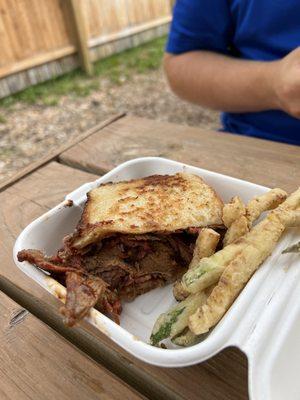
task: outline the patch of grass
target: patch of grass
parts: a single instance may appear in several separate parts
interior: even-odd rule
[[[5,124],[7,122],[6,118],[2,115],[0,113],[0,124]]]
[[[38,102],[48,106],[52,106],[57,105],[61,96],[67,95],[71,95],[75,97],[82,97],[87,96],[95,90],[99,89],[99,78],[103,78],[107,79],[114,84],[121,84],[135,74],[141,74],[151,70],[157,69],[161,64],[166,37],[162,37],[140,46],[98,61],[94,65],[94,76],[90,78],[85,75],[80,69],[75,70],[62,76],[28,88],[23,91],[0,100],[0,107],[9,107],[17,102],[21,102],[29,104],[34,104]]]
[[[43,105],[48,106],[54,106],[58,105],[59,101],[59,97],[55,96],[50,96],[46,97],[42,99]]]
[[[105,76],[114,80],[123,75],[129,75],[133,73],[142,73],[159,68],[162,59],[166,37],[162,37],[154,40],[144,45],[131,49],[130,49],[97,62],[94,67],[95,74],[99,76]]]

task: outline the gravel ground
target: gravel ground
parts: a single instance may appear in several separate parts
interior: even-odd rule
[[[134,76],[120,85],[115,85],[108,81],[101,80],[99,90],[86,97],[81,98],[69,96],[62,97],[57,106],[46,106],[42,104],[29,105],[22,103],[17,103],[8,109],[0,107],[0,113],[2,117],[0,121],[0,180],[9,176],[21,168],[40,157],[63,142],[103,120],[114,113],[125,112],[140,116],[163,121],[167,121],[210,129],[215,129],[219,127],[219,117],[218,113],[186,103],[174,96],[169,90],[161,69]]]

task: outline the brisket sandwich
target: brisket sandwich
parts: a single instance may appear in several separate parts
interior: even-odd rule
[[[212,188],[196,175],[181,173],[174,175],[157,175],[135,180],[103,184],[89,192],[81,219],[74,232],[64,239],[63,247],[53,256],[47,256],[38,250],[23,250],[18,253],[18,261],[27,261],[43,270],[50,272],[51,276],[66,286],[67,292],[66,302],[61,310],[66,324],[71,326],[86,315],[93,306],[118,322],[121,311],[121,300],[129,301],[152,289],[163,286],[180,278],[187,268],[192,258],[194,245],[199,231],[203,227],[221,227],[223,203]]]

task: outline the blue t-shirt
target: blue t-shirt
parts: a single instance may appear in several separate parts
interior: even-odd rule
[[[177,54],[198,50],[208,50],[251,60],[267,61],[279,59],[283,57],[300,45],[300,0],[177,0],[174,10],[174,14],[166,50],[170,53]],[[300,120],[294,118],[283,112],[275,110],[251,113],[224,113],[222,119],[224,130],[231,132],[283,142],[300,145]]]

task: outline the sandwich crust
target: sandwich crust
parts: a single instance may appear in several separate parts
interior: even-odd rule
[[[222,226],[222,215],[223,203],[213,189],[198,176],[185,173],[180,173],[173,175],[155,175],[135,180],[103,184],[87,193],[87,199],[81,219],[74,234],[68,240],[68,245],[77,249],[81,249],[90,244],[116,233],[136,234],[153,233],[167,233],[192,227],[207,227]]]

